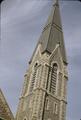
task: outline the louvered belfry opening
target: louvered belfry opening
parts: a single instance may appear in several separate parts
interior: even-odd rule
[[[51,77],[51,81],[50,92],[53,94],[57,93],[56,92],[57,80],[57,76],[58,66],[55,62],[53,65]]]

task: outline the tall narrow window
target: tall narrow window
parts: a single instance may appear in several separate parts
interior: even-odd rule
[[[30,88],[30,92],[32,92],[33,88],[34,88],[35,82],[36,77],[37,69],[38,64],[36,63],[34,67],[34,70],[32,79]]]
[[[52,94],[55,94],[56,93],[57,81],[57,75],[58,67],[56,63],[53,64],[53,65],[51,77],[51,83],[50,90]]]

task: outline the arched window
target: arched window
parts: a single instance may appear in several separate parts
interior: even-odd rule
[[[36,76],[38,63],[36,63],[34,67],[34,70],[31,82],[30,91],[31,93],[33,89],[34,88]]]
[[[56,93],[57,81],[57,76],[58,66],[55,62],[53,65],[51,76],[51,81],[50,90],[52,94],[55,94]]]

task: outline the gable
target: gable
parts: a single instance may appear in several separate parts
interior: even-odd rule
[[[34,54],[33,53],[32,63],[38,60],[41,56],[41,45],[40,43],[37,47],[37,48]]]
[[[62,56],[60,50],[60,45],[59,47],[58,43],[56,47],[50,56],[49,60],[50,62],[50,64],[55,62],[59,64],[58,65],[61,72],[63,69],[63,61]]]
[[[0,119],[5,120],[14,120],[13,114],[12,113],[9,107],[3,94],[1,90],[0,91]]]

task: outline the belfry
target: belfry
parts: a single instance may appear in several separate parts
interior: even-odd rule
[[[60,16],[59,4],[57,0],[56,2],[54,2],[51,13],[43,30],[37,45],[31,58],[29,63],[29,67],[27,71],[26,72],[25,77],[24,84],[21,97],[20,98],[17,112],[16,119],[17,120],[66,120],[66,113],[67,97],[66,99],[67,93],[67,83],[68,79],[67,66],[67,60],[66,56],[64,40],[63,35],[62,26]]]

